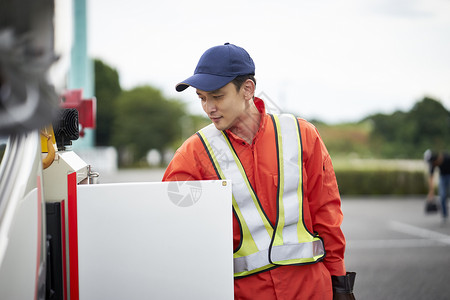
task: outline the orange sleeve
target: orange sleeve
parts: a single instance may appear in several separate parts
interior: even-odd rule
[[[312,124],[300,119],[300,127],[302,131],[303,161],[307,178],[306,189],[305,193],[308,203],[312,221],[313,231],[318,233],[324,242],[326,253],[324,263],[331,275],[345,275],[344,255],[345,249],[345,238],[340,227],[343,219],[340,196],[336,179],[330,156],[316,128]]]
[[[183,144],[176,152],[173,158],[167,168],[163,176],[163,181],[181,181],[204,180],[211,180],[218,179],[207,152],[204,147],[200,139],[197,135],[193,135],[183,143]]]

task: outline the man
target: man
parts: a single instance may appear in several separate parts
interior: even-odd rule
[[[179,148],[164,175],[163,180],[205,180],[232,179],[233,213],[235,299],[334,299],[354,299],[352,290],[355,273],[346,274],[344,262],[345,239],[340,228],[343,216],[340,206],[340,197],[330,157],[316,129],[307,121],[288,115],[266,115],[264,102],[255,96],[255,66],[249,54],[243,48],[227,43],[208,49],[201,57],[193,75],[176,86],[176,91],[182,91],[190,86],[195,88],[203,109],[213,123],[191,137]]]
[[[437,166],[439,169],[439,192],[441,208],[442,222],[446,223],[448,217],[447,202],[447,198],[450,187],[450,154],[442,152],[437,153],[430,150],[426,150],[424,154],[424,160],[428,163],[429,167],[429,178],[428,182],[429,190],[427,200],[429,203],[433,201],[435,196],[434,191],[433,174]]]

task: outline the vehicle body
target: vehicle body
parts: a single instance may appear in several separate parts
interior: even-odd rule
[[[184,297],[195,299],[233,299],[231,183],[224,181],[194,183],[94,184],[98,175],[69,145],[79,136],[79,122],[83,128],[95,127],[95,98],[83,99],[83,89],[68,89],[64,82],[67,75],[67,53],[71,48],[71,41],[67,37],[67,18],[73,10],[70,0],[5,0],[0,3],[0,299],[40,299],[57,300],[142,298],[177,299]],[[190,205],[180,205],[179,198],[191,200]],[[197,250],[200,244],[204,252]]]

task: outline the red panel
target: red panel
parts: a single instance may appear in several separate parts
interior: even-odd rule
[[[82,89],[72,89],[74,90],[69,90],[65,92],[62,96],[62,101],[61,106],[64,108],[74,108],[79,105],[80,102],[82,98]]]
[[[75,172],[68,175],[68,225],[69,245],[70,287],[70,300],[79,300],[79,285],[78,262],[78,247],[77,224],[77,189],[76,172]]]
[[[96,128],[96,98],[84,99],[82,97],[82,89],[76,89],[70,90],[65,92],[62,97],[61,108],[73,108],[77,109],[79,114],[78,119],[79,117],[79,122],[83,128]]]
[[[81,123],[84,128],[95,128],[95,113],[96,115],[95,108],[95,98],[91,99],[83,99],[77,108],[79,112],[79,119],[80,125]]]

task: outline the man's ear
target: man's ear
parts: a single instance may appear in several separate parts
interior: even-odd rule
[[[253,99],[255,91],[255,84],[251,79],[247,79],[242,85],[241,89],[242,88],[244,93],[244,97],[246,100],[250,100]]]

